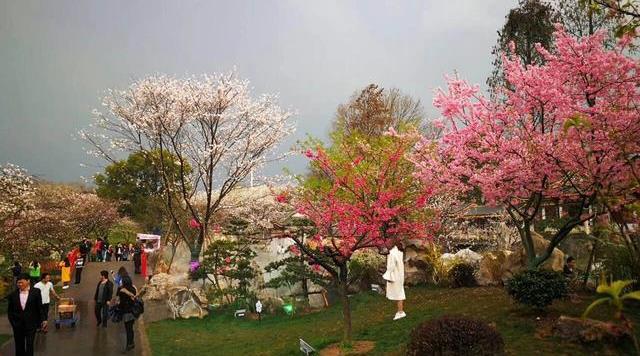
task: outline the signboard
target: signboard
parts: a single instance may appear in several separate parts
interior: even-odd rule
[[[159,235],[137,233],[137,241],[147,253],[157,251],[161,248],[161,236]]]

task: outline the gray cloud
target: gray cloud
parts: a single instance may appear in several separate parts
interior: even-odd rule
[[[490,51],[507,10],[516,4],[517,0],[383,1],[133,1],[114,1],[104,2],[0,0],[0,163],[13,162],[46,179],[76,181],[95,172],[100,162],[93,160],[84,153],[82,142],[72,139],[75,133],[90,123],[90,111],[99,105],[104,89],[125,87],[134,79],[159,72],[180,76],[227,70],[236,66],[242,76],[251,80],[256,93],[279,92],[283,106],[297,110],[298,131],[287,146],[308,134],[321,137],[326,134],[336,106],[347,99],[354,91],[372,82],[388,87],[397,87],[422,100],[431,116],[436,114],[431,107],[432,90],[443,85],[443,76],[456,70],[472,82],[483,83],[490,70]],[[267,174],[279,173],[284,165],[298,172],[304,168],[304,159],[293,159],[284,164],[266,169]]]

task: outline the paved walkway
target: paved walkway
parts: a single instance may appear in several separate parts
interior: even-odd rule
[[[54,313],[52,304],[49,316],[49,332],[45,334],[38,334],[35,347],[36,355],[60,355],[71,356],[94,355],[98,356],[109,355],[120,355],[124,354],[125,338],[124,327],[123,323],[109,323],[107,328],[96,327],[93,298],[101,270],[116,270],[123,264],[131,274],[133,270],[133,262],[90,262],[84,269],[82,276],[82,281],[80,285],[73,285],[63,292],[65,296],[74,298],[79,306],[80,320],[74,329],[63,325],[59,330],[55,329],[53,321]],[[126,353],[128,355],[147,355],[148,351],[143,351],[147,339],[140,333],[143,328],[139,320],[135,322],[136,327],[135,334],[135,349]],[[14,350],[13,341],[9,341],[0,351],[0,355],[7,356],[14,356]],[[134,283],[139,289],[143,284],[142,278],[138,275],[134,275]]]

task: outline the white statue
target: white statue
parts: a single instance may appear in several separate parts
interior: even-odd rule
[[[261,321],[262,305],[261,301],[259,300],[258,300],[255,305],[255,309],[258,316],[259,321]]]
[[[404,288],[404,256],[401,243],[397,242],[393,248],[389,252],[387,259],[387,269],[383,276],[383,278],[387,281],[386,288],[386,297],[390,300],[397,301],[397,312],[392,320],[397,320],[406,317],[406,314],[403,309],[403,302],[406,298]]]

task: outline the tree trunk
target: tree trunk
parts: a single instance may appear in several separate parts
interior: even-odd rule
[[[307,302],[307,305],[309,302],[309,293],[308,280],[307,278],[303,278],[301,281],[302,288],[304,297]],[[304,263],[305,263],[303,258],[302,257],[302,253],[301,255],[300,262],[301,270],[304,270],[305,266]]]
[[[596,252],[598,244],[598,242],[594,241],[592,245],[592,247],[588,262],[587,267],[585,271],[585,275],[583,281],[583,289],[587,289],[586,288],[590,274],[595,257]]]
[[[201,228],[198,236],[194,242],[190,247],[190,253],[191,257],[190,260],[193,261],[199,261],[204,239],[204,230]]]
[[[172,242],[170,247],[171,249],[171,255],[169,263],[167,269],[167,273],[170,273],[173,261],[176,253],[177,247],[176,243],[174,243]]]
[[[536,269],[538,266],[537,261],[537,257],[534,246],[529,223],[525,222],[522,227],[518,229],[521,239],[527,260],[528,269]]]
[[[350,300],[348,294],[348,280],[347,265],[340,267],[340,279],[339,281],[341,292],[343,312],[343,343],[347,344],[351,344],[352,340],[352,326],[351,319]]]

